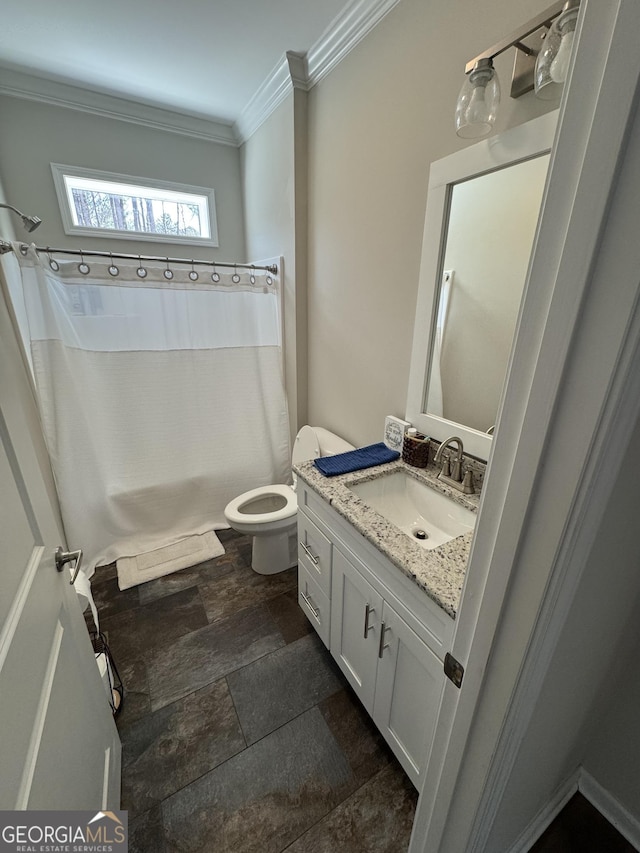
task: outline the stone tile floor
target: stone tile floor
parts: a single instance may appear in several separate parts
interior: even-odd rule
[[[582,794],[576,793],[535,844],[531,848],[530,853],[634,853],[636,848],[626,840],[606,818],[598,812]]]
[[[91,582],[101,621],[125,685],[125,702],[117,721],[123,746],[122,808],[129,810],[130,853],[173,853],[179,851],[227,853],[334,853],[405,853],[418,795],[297,605],[296,569],[266,578],[250,569],[250,540],[232,531],[218,532],[227,552],[221,557],[127,591],[118,591],[115,566],[100,568]]]

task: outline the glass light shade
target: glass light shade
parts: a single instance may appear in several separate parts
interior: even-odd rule
[[[467,76],[459,94],[456,106],[455,120],[456,134],[462,138],[479,138],[489,135],[494,125],[500,100],[500,90],[499,81],[490,59],[483,59],[478,61],[473,69]]]
[[[566,80],[571,56],[578,11],[578,7],[566,8],[553,23],[544,41],[543,47],[537,57],[534,75],[534,84],[536,96],[544,100],[556,100],[561,96],[563,84]]]

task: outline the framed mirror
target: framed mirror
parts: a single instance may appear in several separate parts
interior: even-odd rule
[[[406,418],[423,433],[441,441],[453,434],[461,436],[466,452],[484,460],[488,458],[511,351],[539,215],[557,117],[557,110],[483,141],[433,163],[430,170],[408,394]]]

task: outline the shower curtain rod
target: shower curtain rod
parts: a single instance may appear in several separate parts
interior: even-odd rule
[[[34,247],[38,253],[55,254],[63,254],[83,257],[84,256],[122,259],[127,260],[208,266],[231,268],[241,268],[253,270],[263,270],[274,275],[278,275],[278,268],[276,264],[270,265],[258,265],[243,263],[234,263],[169,257],[165,256],[151,256],[135,254],[126,254],[115,252],[75,250],[47,247]],[[12,244],[6,241],[0,241],[0,255],[14,250]],[[29,246],[23,243],[20,247],[21,253],[26,254]]]

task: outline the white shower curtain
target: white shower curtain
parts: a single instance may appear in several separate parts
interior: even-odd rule
[[[426,411],[430,414],[442,417],[444,413],[444,399],[441,364],[442,353],[454,272],[451,270],[443,271],[440,290],[438,296],[438,305],[434,335],[433,347],[430,371],[430,378]]]
[[[215,271],[221,281],[212,283],[211,268],[172,267],[173,279],[166,278],[167,267],[135,262],[85,260],[91,271],[83,276],[78,263],[55,258],[56,271],[31,247],[23,257],[16,243],[15,255],[19,259],[31,346],[31,355],[43,427],[57,485],[68,546],[84,548],[89,576],[95,566],[171,544],[187,536],[227,526],[222,512],[227,502],[247,489],[288,479],[290,463],[289,428],[282,368],[278,279],[268,286],[264,271]],[[143,279],[136,268],[147,269]]]

